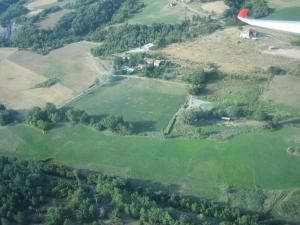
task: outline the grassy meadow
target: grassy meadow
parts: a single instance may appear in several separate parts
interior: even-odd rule
[[[80,126],[59,126],[43,135],[39,130],[23,125],[19,125],[0,130],[0,153],[38,159],[52,157],[59,162],[77,167],[95,169],[111,174],[170,184],[175,184],[180,191],[210,197],[217,197],[221,186],[226,185],[234,185],[242,187],[253,188],[257,186],[268,189],[282,189],[300,187],[300,169],[299,158],[287,154],[286,150],[289,146],[299,144],[300,140],[298,127],[286,127],[278,131],[270,132],[250,133],[237,136],[229,141],[220,141],[212,139],[199,140],[193,139],[167,139],[151,137],[133,136],[116,136]]]
[[[138,127],[147,131],[162,131],[167,125],[173,115],[185,101],[187,93],[186,90],[186,86],[178,84],[172,84],[154,80],[125,79],[111,85],[99,88],[98,90],[81,98],[76,102],[72,103],[72,106],[77,109],[83,109],[92,115],[99,115],[99,116],[107,114],[116,116],[121,115],[127,120],[133,122]]]
[[[151,24],[157,22],[161,22],[169,24],[173,24],[181,22],[180,21],[180,13],[176,10],[172,10],[168,8],[168,6],[169,2],[165,0],[144,0],[145,6],[139,13],[135,14],[133,18],[131,18],[129,22],[131,23],[146,24]]]
[[[298,7],[291,7],[279,9],[274,11],[274,13],[270,14],[266,19],[283,20],[292,20],[299,21],[300,19],[300,2]]]

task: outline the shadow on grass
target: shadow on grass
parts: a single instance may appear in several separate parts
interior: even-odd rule
[[[131,122],[133,126],[133,133],[136,134],[140,133],[145,132],[155,131],[155,122],[153,121],[134,121],[136,122]]]

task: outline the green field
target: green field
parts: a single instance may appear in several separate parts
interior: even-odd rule
[[[298,7],[293,7],[285,8],[273,11],[275,12],[273,13],[267,17],[265,18],[268,19],[285,20],[291,20],[300,21],[300,6]]]
[[[171,24],[179,23],[180,19],[179,15],[177,11],[168,9],[167,6],[169,2],[165,0],[144,0],[145,5],[146,5],[139,13],[135,14],[133,18],[131,18],[129,22],[132,23],[145,24],[149,24],[157,22]]]
[[[126,79],[108,86],[99,88],[98,90],[79,99],[79,101],[73,103],[71,106],[78,109],[83,109],[92,115],[99,115],[99,116],[107,114],[116,116],[121,115],[127,120],[135,123],[135,126],[146,131],[161,131],[165,128],[175,112],[177,112],[179,108],[184,102],[187,94],[185,86],[152,80]]]
[[[299,138],[300,128],[292,127],[287,127],[275,132],[250,133],[238,136],[228,141],[220,141],[209,139],[202,140],[190,139],[167,139],[151,137],[133,136],[116,136],[99,132],[80,126],[60,126],[43,135],[39,130],[22,125],[20,125],[0,130],[0,153],[9,154],[32,158],[43,158],[52,157],[59,161],[76,167],[96,169],[106,173],[160,182],[167,184],[177,184],[178,188],[186,193],[199,194],[210,197],[217,197],[221,185],[234,185],[244,187],[253,188],[257,185],[267,189],[285,189],[300,187],[300,167],[299,158],[285,153],[288,146],[299,144]]]

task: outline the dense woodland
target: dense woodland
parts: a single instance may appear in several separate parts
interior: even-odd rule
[[[185,196],[151,188],[151,184],[144,185],[142,181],[136,181],[107,176],[97,172],[76,170],[65,166],[54,164],[50,161],[24,161],[0,157],[0,211],[1,225],[18,224],[44,224],[49,225],[90,224],[95,225],[104,224],[124,224],[124,221],[139,221],[139,224],[160,225],[201,225],[218,224],[227,225],[234,224],[249,225],[262,224],[267,215],[253,213],[214,202],[208,200]],[[198,219],[195,215],[201,215]]]
[[[169,44],[179,42],[193,38],[198,36],[202,34],[207,34],[211,33],[220,27],[217,22],[209,18],[192,17],[194,18],[191,21],[187,20],[179,24],[172,25],[168,24],[158,23],[150,25],[143,25],[139,24],[131,25],[128,24],[120,26],[115,27],[111,27],[107,29],[98,29],[92,33],[88,36],[88,40],[99,42],[104,42],[104,44],[91,50],[94,56],[106,56],[118,52],[122,52],[128,50],[132,48],[140,47],[148,43],[154,43],[157,48],[164,47]]]
[[[32,18],[22,18],[19,25],[20,25],[13,37],[7,45],[23,48],[29,48],[39,53],[45,54],[53,49],[61,47],[65,44],[85,39],[86,35],[100,27],[102,29],[108,25],[122,22],[143,7],[143,3],[141,3],[137,0],[108,0],[104,1],[88,0],[80,0],[75,3],[67,5],[73,11],[63,16],[58,22],[53,29],[44,30],[38,28],[35,22],[44,17],[49,13],[60,10],[58,7],[53,7]]]

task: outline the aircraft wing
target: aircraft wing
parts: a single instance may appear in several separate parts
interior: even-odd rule
[[[249,9],[245,8],[243,9],[241,9],[238,15],[238,19],[248,24],[255,26],[271,29],[300,34],[300,21],[292,21],[274,20],[270,20],[256,19],[250,18],[248,17]]]

